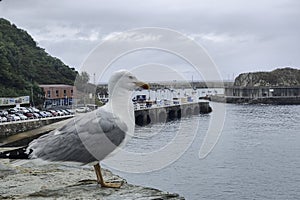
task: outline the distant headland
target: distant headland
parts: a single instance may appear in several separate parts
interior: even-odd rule
[[[293,104],[300,105],[300,70],[288,67],[274,70],[270,72],[262,72],[242,73],[236,78],[233,86],[225,87],[224,95],[215,95],[211,97],[212,101],[231,103],[270,104],[286,104],[284,105]]]
[[[293,86],[300,86],[300,70],[295,68],[287,67],[285,68],[279,68],[274,70],[270,72],[261,72],[243,73],[241,74],[235,79],[234,86],[247,87],[252,86],[254,87],[259,86],[288,86],[286,87]]]

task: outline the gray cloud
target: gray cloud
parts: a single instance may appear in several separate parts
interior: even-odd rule
[[[0,10],[1,16],[10,20],[18,26],[28,31],[40,45],[46,49],[50,54],[60,58],[67,64],[78,69],[91,50],[110,34],[135,28],[152,26],[170,28],[178,31],[193,39],[206,48],[208,52],[219,68],[224,78],[246,71],[271,70],[279,66],[291,65],[296,67],[300,67],[299,46],[300,25],[299,21],[300,15],[300,2],[296,0],[255,0],[251,1],[229,0],[224,1],[210,0],[193,0],[181,1],[177,0],[153,1],[124,1],[120,0],[104,1],[100,0],[74,1],[63,0],[57,1],[22,0],[3,0],[0,4]]]

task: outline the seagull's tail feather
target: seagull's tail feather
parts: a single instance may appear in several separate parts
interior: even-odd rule
[[[12,149],[14,150],[9,150],[1,152],[0,153],[0,159],[29,159],[29,154],[26,153],[26,147],[20,147],[22,148]]]

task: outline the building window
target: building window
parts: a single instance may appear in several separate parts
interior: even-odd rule
[[[59,90],[56,90],[56,97],[59,97]]]
[[[47,92],[47,97],[50,98],[51,94],[49,89]]]
[[[66,90],[62,91],[64,92],[64,97],[68,96],[67,95],[67,94]]]

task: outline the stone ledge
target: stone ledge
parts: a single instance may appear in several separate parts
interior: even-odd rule
[[[57,164],[53,164],[37,166],[30,162],[20,166],[12,166],[7,159],[2,159],[0,162],[0,176],[1,182],[0,195],[0,199],[92,199],[111,200],[115,199],[130,200],[134,199],[139,200],[153,199],[160,200],[181,200],[185,199],[179,195],[161,191],[156,189],[129,184],[122,178],[113,174],[107,170],[103,170],[104,179],[108,181],[123,181],[124,183],[120,189],[102,188],[94,182],[90,183],[82,183],[81,180],[88,179],[94,180],[96,178],[92,167],[84,166],[85,167],[68,166]]]

